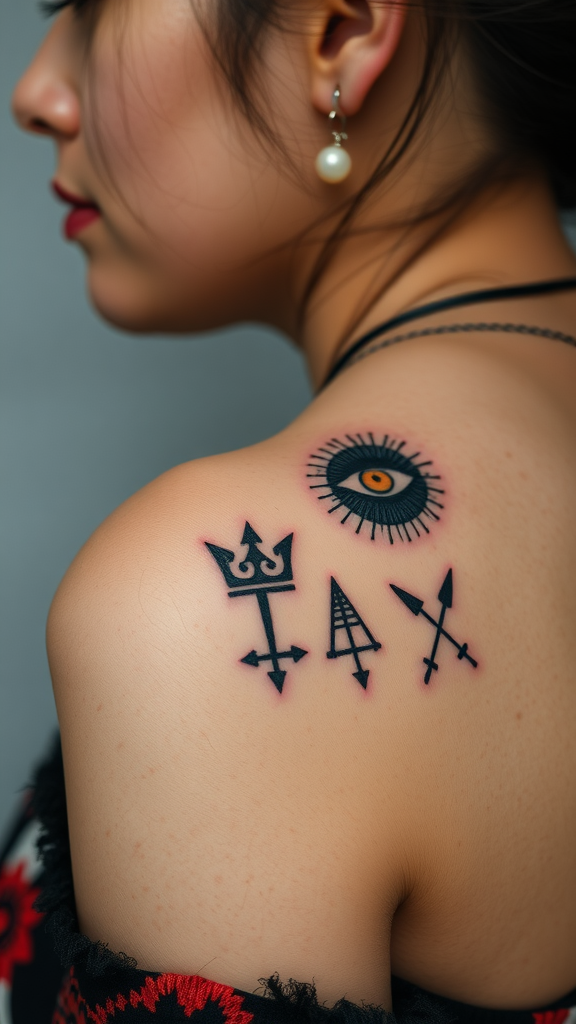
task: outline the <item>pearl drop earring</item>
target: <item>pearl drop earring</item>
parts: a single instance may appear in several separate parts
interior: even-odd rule
[[[342,146],[342,141],[348,138],[345,130],[346,124],[346,117],[339,108],[340,89],[337,85],[333,93],[332,108],[328,116],[330,121],[334,121],[337,116],[341,126],[339,131],[333,130],[334,143],[320,151],[316,157],[315,166],[317,173],[322,180],[328,183],[336,184],[342,181],[349,175],[352,163],[349,154]]]

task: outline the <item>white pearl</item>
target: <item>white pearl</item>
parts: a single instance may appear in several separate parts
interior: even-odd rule
[[[325,148],[318,153],[315,163],[316,170],[320,178],[327,183],[338,183],[346,178],[350,172],[351,168],[351,159],[347,151],[340,146],[333,145]]]

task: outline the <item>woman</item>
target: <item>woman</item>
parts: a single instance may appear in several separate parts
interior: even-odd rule
[[[563,1021],[576,1005],[576,753],[574,484],[576,261],[559,227],[557,207],[574,205],[575,13],[568,3],[401,3],[384,0],[305,0],[301,3],[82,0],[59,16],[15,92],[14,109],[22,128],[50,135],[59,150],[54,189],[71,207],[65,231],[86,253],[91,299],[104,318],[128,330],[190,332],[243,320],[261,320],[284,330],[303,351],[318,395],[283,433],[249,449],[182,465],[153,482],[118,509],[82,548],[56,594],[48,625],[48,646],[62,735],[74,894],[55,831],[48,835],[49,908],[69,969],[54,1020],[178,1019],[215,1011],[242,1023],[268,1015],[325,1016],[310,988],[271,981],[260,996],[248,995],[267,976],[315,983],[319,1003],[339,1003],[335,1014],[411,1012],[419,1005],[450,1019],[530,1020],[545,1007]],[[38,782],[38,812],[60,797],[55,770]]]

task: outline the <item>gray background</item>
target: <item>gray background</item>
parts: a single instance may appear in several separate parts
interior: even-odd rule
[[[94,316],[84,296],[84,261],[77,247],[64,244],[59,231],[65,208],[54,201],[47,189],[55,164],[50,140],[24,136],[11,122],[7,106],[12,85],[32,55],[47,26],[30,0],[3,0],[0,55],[1,96],[1,256],[0,271],[2,494],[0,640],[0,833],[15,804],[15,792],[26,783],[31,767],[43,750],[57,722],[44,647],[44,623],[52,594],[74,554],[102,519],[125,498],[160,473],[179,462],[252,443],[282,428],[308,401],[309,389],[302,359],[283,338],[255,326],[187,339],[125,336],[110,329]]]

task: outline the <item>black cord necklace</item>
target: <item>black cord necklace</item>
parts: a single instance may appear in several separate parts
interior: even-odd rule
[[[557,340],[576,347],[576,337],[540,327],[521,324],[481,322],[445,325],[413,331],[386,339],[373,346],[365,348],[375,339],[395,328],[419,318],[449,309],[501,299],[512,299],[527,296],[535,296],[576,289],[576,277],[512,286],[506,286],[463,293],[416,307],[392,318],[373,328],[357,340],[336,362],[319,390],[323,389],[344,369],[374,352],[402,341],[419,337],[464,332],[500,331],[530,335]]]

